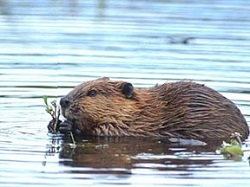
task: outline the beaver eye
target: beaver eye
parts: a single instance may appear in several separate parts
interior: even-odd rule
[[[88,91],[87,95],[91,97],[95,96],[97,93],[97,91],[93,90],[89,90],[91,91]]]

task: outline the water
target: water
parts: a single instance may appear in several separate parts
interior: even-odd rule
[[[51,117],[45,113],[42,96],[60,97],[66,94],[76,85],[84,81],[105,76],[129,81],[139,87],[146,87],[167,81],[192,80],[205,84],[217,90],[235,102],[249,122],[250,116],[250,57],[249,53],[250,45],[250,19],[249,8],[250,2],[242,0],[234,1],[219,0],[215,1],[207,0],[173,1],[167,0],[151,1],[135,0],[110,1],[100,0],[87,1],[73,0],[40,0],[34,1],[0,0],[0,84],[0,186],[80,186],[84,185],[105,186],[153,186],[248,186],[250,170],[247,158],[250,154],[249,147],[244,146],[245,154],[241,162],[226,159],[216,152],[217,144],[201,145],[172,144],[149,138],[144,139],[124,138],[104,139],[86,138],[78,139],[78,146],[74,149],[67,139],[48,135],[46,126]],[[250,144],[246,139],[246,145]]]

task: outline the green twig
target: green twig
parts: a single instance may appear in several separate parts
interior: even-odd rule
[[[57,125],[59,121],[60,113],[60,107],[58,107],[57,102],[56,100],[53,100],[49,105],[48,100],[48,96],[43,96],[43,99],[46,106],[45,110],[52,118],[52,128],[53,132],[57,132]],[[70,136],[72,140],[72,142],[75,146],[76,145],[76,141],[75,140],[72,132],[70,132]]]
[[[70,132],[71,140],[72,138],[72,142],[75,146],[76,143],[72,132]]]

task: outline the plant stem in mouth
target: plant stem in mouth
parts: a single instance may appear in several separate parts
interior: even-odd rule
[[[55,100],[53,100],[49,105],[48,100],[48,96],[43,96],[43,99],[46,106],[46,109],[45,109],[47,113],[49,113],[52,118],[51,130],[55,133],[58,131],[58,127],[57,127],[60,120],[59,121],[60,113],[60,108],[57,104],[57,101]],[[70,136],[73,144],[76,145],[76,141],[75,140],[72,132],[70,132]]]

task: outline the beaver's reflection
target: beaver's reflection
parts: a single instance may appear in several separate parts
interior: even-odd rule
[[[154,139],[142,138],[131,138],[125,137],[123,138],[91,138],[83,141],[77,144],[76,148],[71,148],[68,143],[63,145],[60,154],[61,164],[74,167],[91,168],[118,168],[123,169],[152,167],[153,169],[166,170],[185,170],[190,167],[200,166],[210,164],[215,155],[215,151],[219,144],[199,145],[188,145],[172,144]]]

